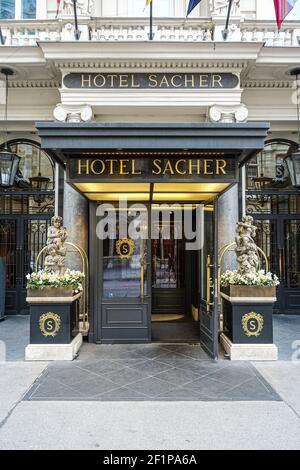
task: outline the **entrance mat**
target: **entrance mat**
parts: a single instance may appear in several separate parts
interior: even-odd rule
[[[199,343],[200,338],[199,323],[192,321],[186,322],[180,321],[176,321],[156,322],[156,321],[151,324],[152,341],[160,343],[172,342],[181,343]]]
[[[281,401],[280,397],[259,373],[251,363],[243,362],[232,362],[222,359],[215,361],[211,360],[199,346],[170,344],[124,345],[106,345],[84,344],[78,359],[70,363],[55,362],[50,364],[25,395],[24,400],[65,401],[248,401]]]

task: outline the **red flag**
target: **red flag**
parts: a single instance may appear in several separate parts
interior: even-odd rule
[[[56,18],[58,16],[60,4],[61,2],[61,0],[56,0],[57,4]]]
[[[274,4],[276,16],[277,26],[278,24],[278,29],[280,29],[283,21],[284,21],[285,17],[289,14],[295,5],[297,0],[274,0]]]

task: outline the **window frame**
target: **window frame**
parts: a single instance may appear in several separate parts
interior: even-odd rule
[[[35,17],[33,18],[23,18],[23,1],[25,0],[14,0],[15,6],[14,14],[14,18],[7,19],[7,21],[14,20],[21,20],[28,21],[32,20],[37,19],[38,6],[38,2],[39,1],[35,0],[36,9],[35,7]],[[1,21],[5,21],[5,19],[2,19],[0,18]]]
[[[251,164],[252,159],[247,162],[245,170],[245,186],[246,194],[252,193],[277,194],[280,192],[285,192],[287,193],[296,192],[295,188],[287,187],[289,188],[279,188],[273,189],[272,187],[263,189],[250,187],[248,185],[248,174],[249,168],[255,168],[259,169],[259,165],[252,162]],[[298,148],[298,144],[294,141],[289,139],[283,138],[274,138],[266,140],[264,144],[264,148],[261,152],[263,152],[265,148],[269,145],[275,144],[277,143],[278,145],[283,144],[290,146],[285,155],[285,157],[292,152]],[[254,158],[258,159],[260,153],[259,151]],[[274,167],[276,164],[274,161]]]

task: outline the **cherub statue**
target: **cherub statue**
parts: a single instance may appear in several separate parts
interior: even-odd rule
[[[93,6],[93,1],[91,0],[78,0],[76,1],[77,13],[79,15],[87,15],[91,14],[92,4]],[[73,0],[63,0],[61,13],[64,15],[74,15],[74,4]]]
[[[213,14],[222,16],[227,14],[228,8],[228,4],[229,6],[228,0],[210,0],[210,7]],[[239,15],[240,13],[240,0],[233,0],[231,8],[231,14],[232,16]]]
[[[250,216],[243,216],[242,221],[237,224],[236,235],[235,242],[236,240],[236,251],[238,266],[238,272],[241,274],[254,274],[258,271],[259,262],[257,246],[254,240],[256,233],[256,228],[253,224],[253,218]]]
[[[57,274],[63,274],[65,270],[66,264],[66,253],[67,249],[64,243],[67,238],[68,234],[66,229],[63,225],[62,217],[54,216],[51,220],[51,224],[47,232],[47,247],[45,261],[45,270],[48,272],[53,272]]]
[[[62,9],[61,13],[65,14],[66,15],[73,15],[74,13],[74,5],[72,0],[63,0],[62,5]]]

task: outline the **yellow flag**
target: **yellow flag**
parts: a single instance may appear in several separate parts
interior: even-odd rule
[[[150,4],[152,1],[153,0],[146,0],[146,6]]]

